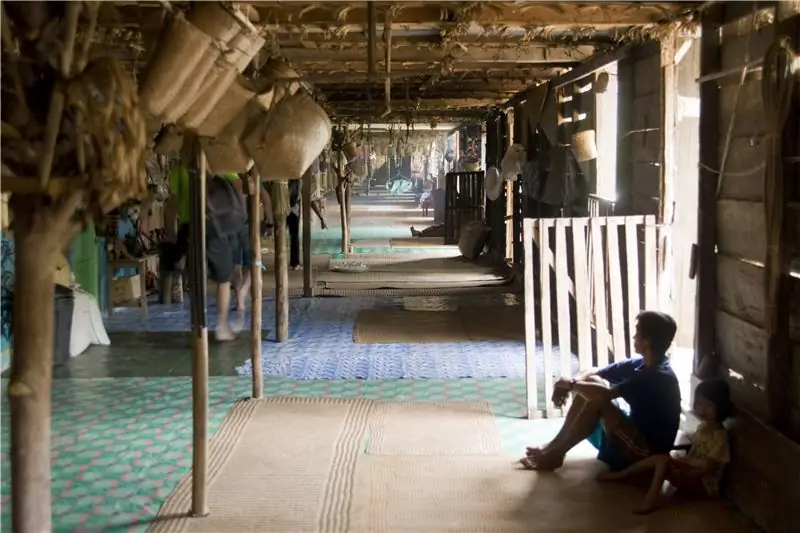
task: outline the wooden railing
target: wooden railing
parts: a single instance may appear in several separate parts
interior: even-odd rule
[[[445,222],[444,227],[445,231],[444,244],[458,244],[461,228],[468,222],[483,220],[484,214],[484,171],[474,172],[451,172],[446,174],[445,181]]]
[[[572,376],[575,371],[600,366],[627,358],[633,350],[631,339],[636,316],[642,308],[654,309],[658,306],[657,273],[657,231],[655,216],[631,216],[627,217],[524,219],[526,350],[526,383],[528,414],[530,418],[559,416],[560,412],[551,401],[555,378]],[[544,398],[539,398],[540,384],[543,384]],[[556,361],[554,348],[560,353]]]
[[[615,200],[614,200],[593,194],[588,194],[588,212],[590,217],[604,217],[613,216],[615,213]]]

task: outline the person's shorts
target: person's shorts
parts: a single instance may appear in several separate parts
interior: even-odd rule
[[[626,407],[619,402],[614,402],[623,414],[624,421],[613,431],[609,431],[602,419],[592,433],[587,437],[587,441],[598,450],[598,459],[608,465],[612,471],[622,470],[649,456],[650,452],[646,441],[628,416]]]
[[[241,253],[239,241],[239,234],[235,235],[209,235],[207,239],[206,252],[210,278],[217,283],[223,283],[230,282],[232,278],[234,265],[240,262]]]

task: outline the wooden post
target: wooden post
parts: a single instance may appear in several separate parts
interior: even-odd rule
[[[797,226],[797,212],[790,209],[788,203],[797,197],[797,165],[782,160],[797,155],[797,148],[800,144],[800,128],[796,119],[800,110],[797,97],[794,97],[786,114],[786,120],[779,135],[773,139],[775,161],[769,162],[768,172],[774,172],[774,190],[782,192],[773,198],[783,205],[771,205],[766,216],[768,234],[772,233],[774,225],[779,227],[777,237],[768,239],[768,250],[775,244],[777,250],[765,266],[766,277],[776,276],[767,285],[766,303],[767,357],[767,386],[769,423],[787,436],[796,436],[800,428],[792,428],[792,406],[795,395],[795,376],[790,325],[792,290],[790,273],[793,242]],[[800,5],[796,2],[779,2],[776,7],[776,39],[786,35],[796,42],[800,37]],[[780,122],[779,111],[775,109],[769,119]],[[788,86],[788,80],[783,79],[778,82]],[[765,196],[765,203],[774,201]]]
[[[208,335],[207,322],[206,265],[205,219],[206,203],[206,160],[197,139],[193,139],[191,164],[189,190],[190,202],[189,275],[191,290],[190,302],[191,306],[193,369],[192,394],[193,398],[193,457],[192,480],[192,515],[201,517],[209,514],[207,492],[208,456]]]
[[[341,253],[347,255],[350,251],[350,244],[349,240],[350,234],[348,226],[347,205],[347,185],[346,180],[342,179],[341,175],[338,171],[337,195],[340,209],[340,219],[342,239],[341,249]]]
[[[252,397],[256,399],[263,398],[263,370],[261,362],[262,320],[262,286],[263,282],[262,271],[261,237],[260,230],[261,212],[260,208],[261,188],[260,177],[255,173],[251,180],[249,235],[251,251],[251,332],[250,345],[252,369],[253,374]]]
[[[302,223],[303,265],[303,293],[304,297],[313,297],[312,273],[313,274],[311,237],[312,223],[311,193],[312,183],[312,171],[308,169],[302,179],[302,196],[301,201]]]
[[[699,172],[698,197],[698,286],[697,297],[698,305],[696,339],[695,372],[699,378],[704,379],[715,374],[719,363],[715,348],[715,325],[717,290],[716,261],[717,173],[712,169],[719,169],[718,139],[719,89],[715,83],[703,83],[700,88],[701,101],[699,141],[700,160],[704,165]],[[721,38],[719,34],[724,6],[714,4],[702,15],[701,76],[716,73],[721,66]]]
[[[288,339],[289,306],[288,289],[288,274],[289,260],[287,246],[287,215],[277,201],[273,200],[273,205],[275,210],[275,263],[274,267],[275,273],[275,311],[276,329],[275,336],[276,342],[282,342]],[[276,182],[275,187],[287,187],[287,184]]]
[[[35,203],[12,198],[11,203],[14,214],[15,241],[14,317],[13,330],[12,373],[8,391],[11,421],[12,531],[23,533],[37,533],[52,530],[51,515],[51,465],[50,454],[51,432],[51,392],[53,357],[54,315],[54,281],[53,277],[55,254],[46,248],[53,244],[43,232],[53,228],[36,227],[34,213]]]
[[[348,254],[352,253],[351,224],[351,215],[352,193],[352,185],[348,180],[345,184],[345,193],[344,197],[345,201],[345,209],[346,225],[347,252]]]
[[[660,225],[658,232],[658,268],[657,272],[658,286],[658,308],[665,312],[674,313],[671,290],[675,273],[674,266],[671,235],[667,228],[673,224],[675,217],[675,186],[677,162],[676,156],[677,126],[676,94],[678,89],[675,60],[677,48],[677,34],[673,31],[661,41],[661,121],[662,127],[660,153],[660,185],[658,221]]]

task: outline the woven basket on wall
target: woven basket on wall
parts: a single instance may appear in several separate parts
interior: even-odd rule
[[[158,43],[158,52],[150,61],[141,81],[139,92],[140,105],[154,116],[161,116],[183,88],[188,79],[193,76],[196,68],[203,59],[212,42],[212,38],[187,21],[180,13],[172,18],[169,26]]]
[[[180,89],[163,113],[161,117],[164,122],[171,123],[175,122],[187,112],[198,99],[205,84],[220,56],[219,50],[213,46],[209,46],[205,50],[200,61],[196,65],[188,79],[181,85]]]
[[[263,111],[263,117],[243,139],[243,145],[254,161],[263,181],[282,181],[300,178],[331,140],[332,123],[324,110],[307,94],[301,92],[285,98],[279,102],[268,112]]]
[[[572,134],[571,145],[572,151],[575,157],[578,162],[586,162],[597,158],[597,150],[595,130],[586,130]]]
[[[230,85],[224,94],[201,122],[195,125],[194,122],[186,122],[187,126],[195,128],[198,135],[203,136],[215,137],[221,133],[227,125],[231,123],[244,110],[247,105],[256,95],[249,86],[246,79],[239,75],[237,79]]]

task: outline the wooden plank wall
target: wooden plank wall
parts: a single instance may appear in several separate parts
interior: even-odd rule
[[[660,48],[658,42],[650,42],[635,48],[629,57],[620,61],[618,69],[619,83],[619,143],[617,167],[619,176],[618,183],[618,196],[621,206],[616,210],[616,214],[657,214],[659,206],[660,177],[659,166],[661,143],[661,82]]]
[[[718,365],[731,384],[734,400],[744,413],[731,421],[732,460],[725,489],[728,497],[764,530],[772,532],[796,531],[800,518],[797,496],[800,492],[800,445],[800,288],[797,278],[793,278],[787,292],[790,298],[789,331],[794,368],[785,370],[794,380],[768,373],[770,356],[765,325],[764,262],[767,236],[764,213],[764,189],[767,127],[761,92],[761,72],[751,73],[740,86],[740,73],[704,83],[701,93],[701,164],[700,209],[712,203],[711,236],[700,240],[717,245],[717,253],[710,252],[711,274],[703,274],[706,257],[701,249],[698,348],[701,371]],[[730,2],[715,5],[703,15],[703,76],[739,67],[749,60],[760,59],[779,34],[774,23],[754,29],[752,2]],[[768,395],[779,380],[793,395],[794,418],[784,435],[764,422],[770,418]],[[787,34],[797,43],[800,39],[800,19],[796,16]],[[710,295],[714,304],[710,309],[703,305],[704,285],[713,289]],[[788,128],[797,130],[798,112],[790,113]],[[794,242],[800,241],[800,230],[795,212],[792,224],[795,231]],[[789,201],[797,201],[797,188],[787,191]],[[701,235],[710,231],[701,216]],[[707,329],[714,330],[711,338],[700,340],[708,333]],[[720,180],[718,172],[724,165],[724,175]],[[796,178],[796,169],[787,169]],[[772,10],[776,3],[764,4]],[[715,117],[714,123],[708,123],[708,117]],[[730,145],[726,139],[730,127]]]
[[[727,133],[732,124],[724,176],[719,180],[717,202],[717,282],[716,341],[718,355],[723,366],[742,377],[732,380],[737,403],[757,415],[767,418],[767,335],[765,330],[764,262],[766,254],[766,231],[763,200],[764,196],[765,163],[767,154],[767,129],[761,91],[761,75],[753,74],[740,86],[738,75],[719,80],[718,150],[720,167],[726,150]],[[751,59],[763,57],[775,37],[775,25],[763,27],[752,34],[752,14],[747,11],[744,17],[723,26],[720,66],[722,71],[740,66],[748,52]],[[800,291],[795,277],[790,331],[796,355],[800,350]],[[800,413],[800,389],[795,387],[794,407],[796,413]],[[797,231],[795,241],[800,239],[800,228],[794,227]]]

